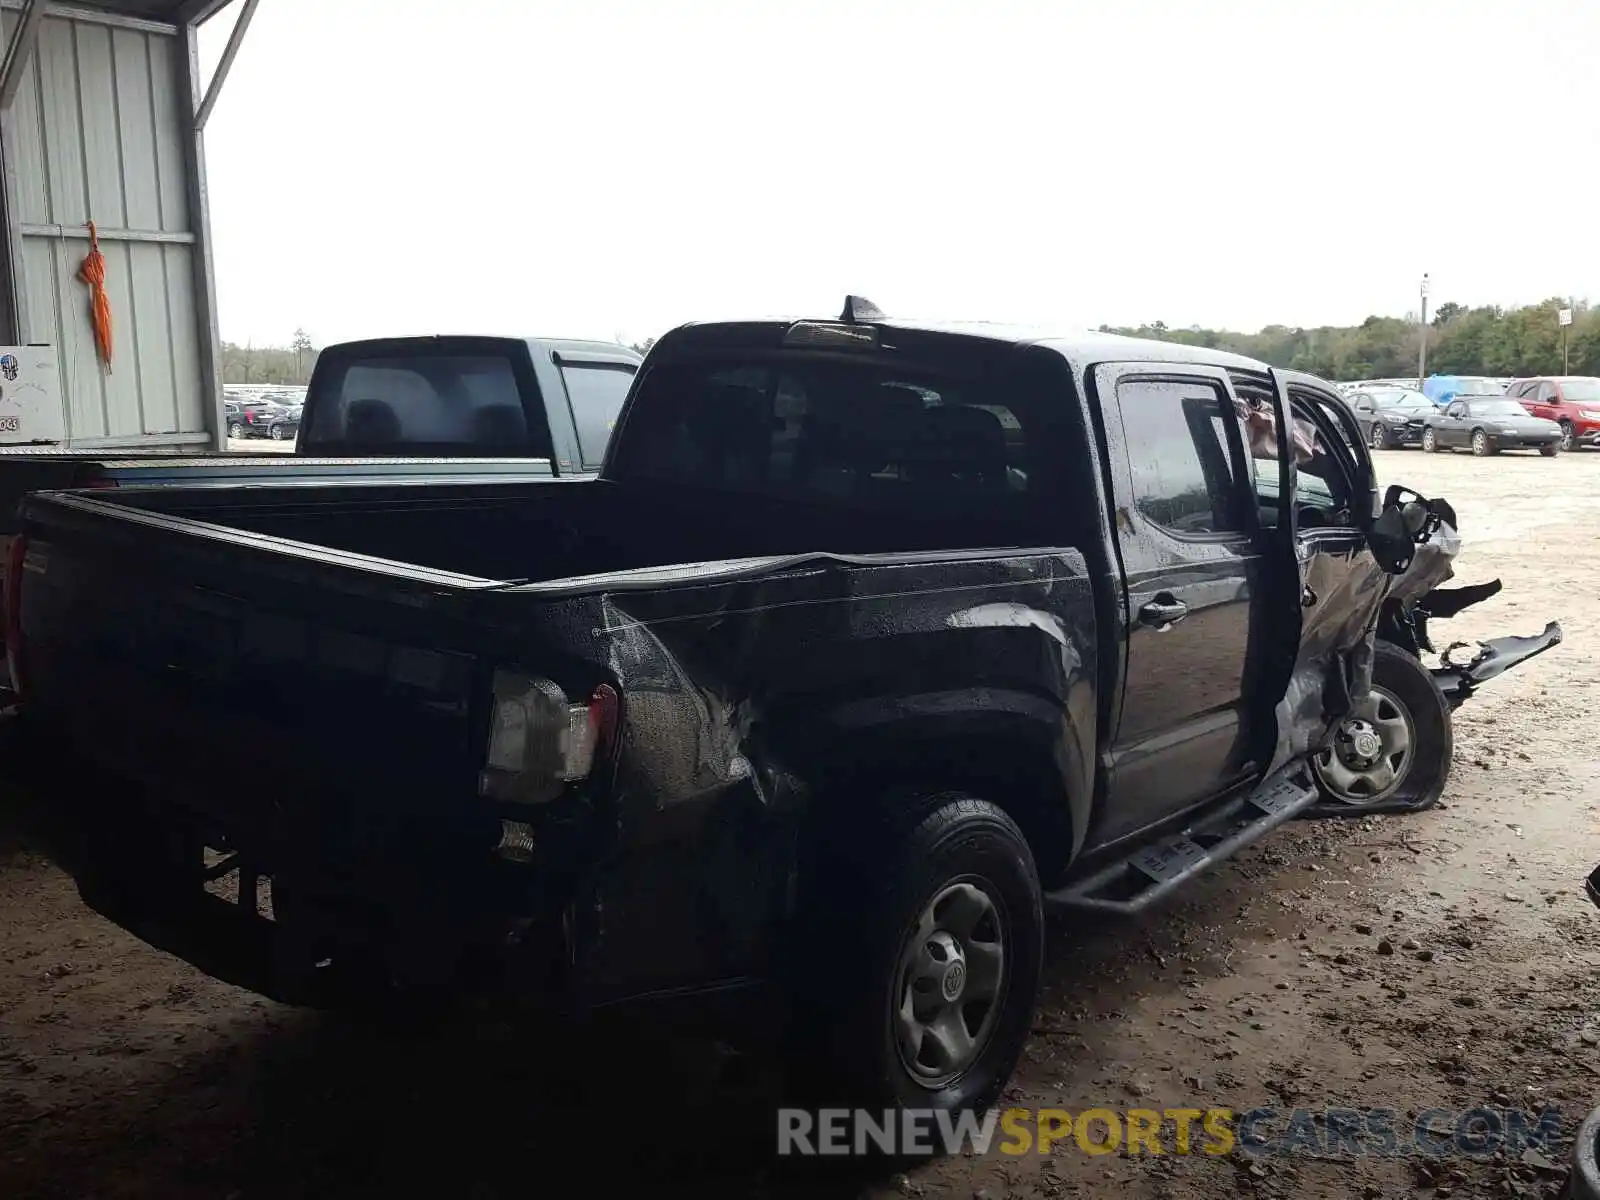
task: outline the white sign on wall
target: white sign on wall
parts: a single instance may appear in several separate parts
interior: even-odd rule
[[[0,445],[63,441],[64,436],[64,417],[59,388],[59,376],[54,348],[47,345],[0,346]]]

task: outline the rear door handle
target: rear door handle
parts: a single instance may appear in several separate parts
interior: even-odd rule
[[[1169,593],[1161,593],[1140,608],[1138,614],[1140,622],[1147,626],[1163,628],[1181,621],[1188,615],[1189,609],[1186,604],[1178,600]]]

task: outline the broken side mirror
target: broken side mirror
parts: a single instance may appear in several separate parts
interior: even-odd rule
[[[1379,565],[1386,573],[1396,575],[1403,573],[1410,565],[1416,550],[1415,534],[1410,529],[1404,508],[1387,507],[1368,530],[1368,543]]]
[[[1392,485],[1386,489],[1381,510],[1368,533],[1369,546],[1382,569],[1391,574],[1400,574],[1408,569],[1419,545],[1427,543],[1443,523],[1455,524],[1454,509],[1443,500],[1427,500],[1418,493],[1400,485]]]

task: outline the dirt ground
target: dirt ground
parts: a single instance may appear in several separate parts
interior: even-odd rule
[[[1036,1107],[1386,1108],[1559,1107],[1568,1130],[1600,1099],[1600,916],[1583,896],[1582,879],[1600,859],[1600,770],[1591,751],[1600,704],[1600,569],[1591,561],[1600,531],[1600,453],[1494,459],[1387,452],[1383,472],[1455,502],[1466,541],[1457,581],[1503,578],[1505,593],[1435,630],[1454,638],[1536,632],[1557,616],[1568,635],[1563,645],[1490,686],[1458,714],[1454,775],[1443,806],[1420,817],[1292,824],[1161,911],[1139,920],[1057,927],[1035,1034],[1008,1103]],[[68,881],[13,834],[0,836],[0,1196],[269,1197],[430,1193],[474,1197],[520,1196],[555,1186],[576,1194],[1060,1197],[1116,1193],[1130,1200],[1196,1200],[1228,1193],[1263,1197],[1550,1196],[1561,1178],[1538,1160],[1440,1163],[1319,1157],[1090,1157],[1068,1141],[1051,1155],[956,1157],[897,1174],[795,1176],[767,1158],[773,1126],[750,1092],[712,1081],[708,1054],[615,1033],[590,1038],[504,1018],[408,1039],[278,1007],[201,976],[84,911]]]

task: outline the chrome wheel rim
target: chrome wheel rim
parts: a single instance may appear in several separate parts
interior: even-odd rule
[[[1386,440],[1384,428],[1380,425],[1375,424],[1372,430],[1370,442],[1373,449],[1383,449],[1386,443]]]
[[[1432,452],[1436,445],[1434,432],[1431,428],[1424,432],[1423,438],[1424,448]]]
[[[1574,438],[1574,433],[1571,427],[1563,425],[1559,446],[1562,451],[1570,451]]]
[[[1480,432],[1473,435],[1473,448],[1475,452],[1481,455],[1487,451],[1487,436]]]
[[[1392,692],[1376,685],[1337,729],[1332,744],[1313,759],[1313,767],[1325,791],[1339,803],[1355,806],[1371,805],[1388,799],[1402,786],[1412,768],[1417,737],[1410,713]]]
[[[902,946],[891,1001],[892,1028],[903,1068],[914,1081],[931,1091],[946,1087],[970,1069],[992,1037],[1005,994],[1007,935],[1003,911],[986,880],[966,879],[943,886],[922,910]]]

